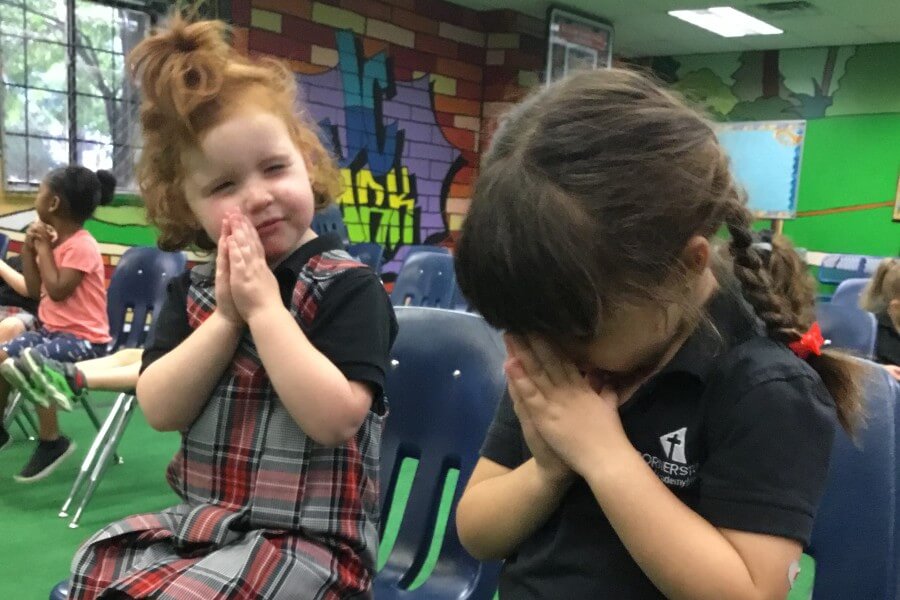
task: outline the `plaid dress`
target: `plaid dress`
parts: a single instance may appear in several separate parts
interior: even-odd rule
[[[174,600],[229,598],[306,599],[370,598],[377,549],[378,501],[378,464],[383,415],[371,410],[356,436],[338,448],[327,448],[307,437],[278,400],[248,331],[243,337],[232,362],[200,416],[183,435],[182,446],[168,468],[167,479],[184,503],[156,513],[133,516],[107,526],[85,543],[74,559],[71,599],[132,597]],[[345,272],[362,266],[341,250],[332,250],[312,257],[301,269],[288,307],[302,329],[307,331],[328,288]],[[188,321],[194,330],[215,310],[214,266],[206,264],[191,271],[187,303]]]

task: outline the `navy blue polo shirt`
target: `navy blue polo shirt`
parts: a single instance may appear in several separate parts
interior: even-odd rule
[[[714,526],[789,538],[807,544],[826,479],[836,421],[835,405],[816,372],[782,345],[762,335],[760,325],[748,306],[734,294],[722,291],[708,303],[708,319],[687,340],[666,367],[653,377],[620,410],[623,425],[632,444],[673,493]],[[506,560],[499,590],[502,600],[579,598],[627,600],[664,598],[636,564],[605,517],[585,480],[578,478],[549,519]],[[531,457],[508,395],[501,402],[482,449],[482,456],[513,470]]]

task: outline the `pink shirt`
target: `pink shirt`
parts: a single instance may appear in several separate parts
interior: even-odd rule
[[[110,342],[104,267],[98,243],[88,231],[82,229],[53,249],[53,255],[58,269],[74,269],[84,273],[82,280],[69,297],[62,301],[53,301],[47,293],[46,288],[42,283],[41,296],[38,312],[39,320],[42,326],[51,332],[62,332],[71,334],[95,344]]]

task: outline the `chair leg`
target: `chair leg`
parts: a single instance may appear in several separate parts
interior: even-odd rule
[[[8,427],[11,423],[15,415],[21,401],[21,394],[17,392],[10,394],[6,408],[4,412],[0,417],[2,417],[2,423],[4,427]]]
[[[109,463],[110,457],[114,455],[122,434],[133,412],[135,397],[128,394],[119,417],[112,427],[108,438],[93,468],[84,494],[68,528],[77,528],[84,510],[91,499],[99,483],[101,477]]]
[[[88,399],[88,394],[86,393],[81,397],[81,402],[89,418],[99,433],[101,425],[96,413]],[[120,456],[117,453],[114,457],[117,464],[121,464],[124,462]]]
[[[26,426],[26,424],[29,422],[20,415],[15,415],[15,422],[19,427],[22,431],[28,441],[33,441],[36,439],[34,433],[30,432]]]
[[[62,518],[68,517],[68,511],[78,492],[86,480],[95,463],[98,453],[108,440],[112,428],[117,421],[127,394],[121,393],[118,397],[94,439],[83,461],[78,474],[58,516]]]
[[[36,435],[40,434],[38,424],[33,414],[28,408],[23,406],[20,412],[21,416],[22,415]]]
[[[19,426],[26,438],[30,441],[34,441],[38,433],[38,429],[32,415],[27,409],[22,407],[22,395],[18,392],[14,392],[11,396],[2,420],[4,428],[9,429],[13,420]],[[30,425],[32,434],[25,425]]]

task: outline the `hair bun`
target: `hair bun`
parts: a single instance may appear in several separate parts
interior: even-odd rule
[[[128,58],[131,72],[139,84],[144,101],[144,106],[159,114],[165,120],[173,120],[188,124],[192,113],[198,106],[216,97],[222,87],[223,75],[231,50],[224,36],[227,26],[220,21],[205,21],[192,23],[179,14],[174,14],[163,27],[137,45]]]
[[[104,170],[97,170],[96,175],[100,183],[100,192],[99,205],[104,206],[110,204],[114,198],[117,183],[117,179],[110,171]]]

